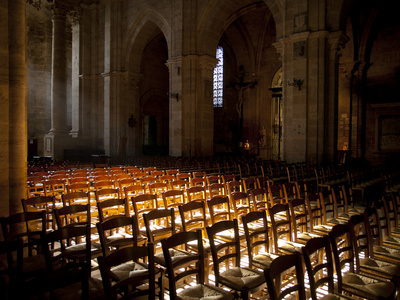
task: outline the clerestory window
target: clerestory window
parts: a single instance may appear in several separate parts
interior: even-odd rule
[[[223,48],[219,45],[216,51],[216,57],[218,60],[217,66],[214,68],[213,83],[213,101],[214,107],[222,107],[223,105],[223,52]]]

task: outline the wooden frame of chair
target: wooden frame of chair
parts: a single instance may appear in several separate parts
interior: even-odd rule
[[[100,270],[104,287],[104,291],[107,299],[114,300],[118,299],[119,294],[123,293],[123,299],[132,299],[141,296],[147,296],[147,299],[154,300],[156,292],[156,282],[158,282],[160,299],[163,299],[164,290],[163,283],[164,274],[162,270],[155,267],[153,244],[150,243],[146,246],[135,246],[118,249],[104,257],[99,257],[98,260]],[[112,269],[117,269],[128,266],[132,271],[129,276],[121,276],[117,277],[113,273]],[[139,259],[147,260],[147,264],[141,263],[140,264]],[[148,285],[147,289],[139,288],[139,287],[144,285]]]
[[[396,282],[396,286],[400,286],[400,265],[392,262],[391,263],[378,259],[374,257],[372,237],[368,223],[369,223],[369,217],[367,212],[365,212],[361,215],[353,215],[350,219],[350,233],[353,244],[354,253],[357,265],[360,273],[377,278],[390,280]],[[364,254],[360,257],[361,252]]]
[[[316,300],[324,296],[331,297],[335,299],[353,299],[342,294],[335,293],[334,271],[332,253],[330,242],[328,236],[324,236],[320,237],[311,238],[302,249],[302,252],[305,266],[308,274],[311,297],[312,300]],[[326,295],[326,290],[325,286],[327,286],[328,295]],[[317,294],[322,294],[319,298]]]
[[[306,300],[306,296],[304,282],[304,277],[303,270],[301,264],[301,255],[298,253],[283,255],[277,258],[270,264],[269,268],[264,269],[264,273],[266,284],[267,282],[269,296],[271,300],[277,300],[284,299],[288,295],[294,292],[297,292],[297,299],[302,300]],[[291,279],[296,280],[296,284],[288,285],[290,286],[282,290],[281,275],[286,273],[295,268],[295,277]]]
[[[106,220],[102,222],[98,222],[96,225],[101,245],[103,256],[105,256],[114,251],[123,247],[133,246],[137,246],[139,237],[137,230],[137,220],[135,215],[131,216],[118,216],[114,218]],[[140,242],[145,242],[142,238]]]
[[[165,259],[169,283],[170,298],[173,300],[188,297],[191,299],[206,299],[209,297],[213,299],[233,299],[234,295],[225,291],[220,288],[206,284],[205,283],[203,246],[201,230],[190,232],[179,232],[163,240],[162,241],[162,247]],[[195,245],[198,250],[194,253],[186,253],[179,255],[180,259],[175,259],[170,255],[181,248],[185,248],[189,245]],[[190,281],[195,275],[197,284],[189,286],[185,286],[183,290],[178,293],[178,282],[182,282],[185,278],[185,282]]]
[[[40,211],[45,211],[46,215],[46,229],[50,229],[52,228],[54,229],[56,224],[55,223],[53,217],[53,211],[55,207],[55,201],[54,196],[37,196],[35,197],[31,197],[26,199],[22,199],[21,201],[23,209],[24,212],[35,211],[33,212]]]
[[[293,237],[293,227],[292,219],[290,213],[289,204],[276,204],[269,209],[269,214],[271,221],[271,226],[273,235],[274,253],[277,254],[290,254],[301,251],[301,244],[294,242]],[[281,239],[281,236],[285,236],[285,239]]]
[[[41,248],[42,244],[41,240],[46,234],[46,211],[28,211],[24,212],[9,215],[9,216],[0,218],[1,228],[2,226],[3,237],[6,242],[11,241],[15,241],[19,239],[23,240],[22,247],[28,249],[27,251],[28,257],[23,259],[28,262],[36,259],[38,263],[42,262],[39,256],[43,253]],[[31,221],[36,224],[40,222],[40,226],[33,231],[31,227]],[[35,250],[36,258],[34,252]]]
[[[208,199],[212,198],[213,196],[220,195],[226,195],[226,186],[222,183],[212,183],[207,186],[208,191]]]
[[[361,297],[371,299],[395,299],[396,293],[396,285],[392,282],[384,281],[380,281],[375,278],[370,278],[365,275],[359,274],[359,270],[354,255],[353,242],[351,238],[351,230],[349,224],[336,224],[329,233],[331,243],[337,277],[338,292],[341,293],[346,292]],[[349,271],[345,273],[341,272],[344,265],[349,265]],[[379,285],[375,284],[379,281]],[[357,282],[357,285],[352,283]]]
[[[204,201],[207,199],[206,196],[206,187],[204,186],[193,186],[186,189],[187,202],[198,201]]]
[[[120,216],[128,216],[130,215],[130,211],[128,202],[126,198],[118,198],[114,199],[110,199],[97,202],[99,221],[102,222],[108,219],[113,218]],[[121,209],[123,209],[123,212],[121,212]]]
[[[249,213],[250,212],[255,210],[254,205],[253,207],[252,202],[248,193],[242,192],[235,192],[230,195],[231,206],[232,205],[236,219],[241,219],[241,217]]]
[[[231,214],[230,207],[230,202],[228,196],[218,195],[217,195],[208,200],[207,201],[207,208],[208,206],[210,216],[211,224],[215,224],[217,222],[221,220],[231,220],[233,219],[233,215]]]
[[[250,191],[250,196],[253,203],[254,210],[257,211],[264,210],[268,212],[266,213],[270,213],[268,211],[271,206],[269,201],[268,200],[266,189],[260,188],[255,189]]]
[[[210,242],[211,250],[213,261],[216,286],[223,285],[239,293],[243,300],[249,299],[250,295],[261,290],[265,287],[265,280],[263,274],[255,269],[240,267],[240,242],[237,219],[233,219],[232,221],[228,220],[221,221],[207,227],[207,231]],[[231,229],[234,232],[233,237],[230,241],[225,241],[221,242],[218,237],[221,232],[230,231]],[[228,265],[226,270],[221,269],[221,264]],[[234,263],[231,266],[228,262]]]
[[[279,256],[270,253],[270,248],[269,227],[267,222],[266,211],[264,210],[262,211],[253,211],[242,217],[242,222],[245,234],[247,246],[249,260],[249,264],[250,268],[255,268],[263,269],[269,266],[273,259]]]
[[[153,194],[141,194],[130,198],[132,199],[131,200],[134,211],[134,213],[137,217],[139,232],[142,236],[147,236],[143,215],[151,211],[156,209],[156,207],[157,195]]]
[[[242,179],[242,180],[244,192],[249,193],[250,193],[250,191],[257,188],[257,183],[256,178],[252,177],[248,177],[250,178]]]
[[[90,204],[86,203],[85,204],[81,204],[67,205],[58,209],[54,209],[54,217],[57,224],[57,228],[60,228],[68,226],[76,226],[88,224],[91,224],[91,213]]]

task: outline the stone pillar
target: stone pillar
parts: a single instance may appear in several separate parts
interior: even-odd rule
[[[66,12],[65,8],[56,3],[53,8],[53,13],[52,52],[51,94],[51,128],[49,134],[45,135],[44,148],[45,146],[44,153],[47,156],[51,156],[55,159],[62,159],[65,140],[67,133],[67,83],[66,60],[65,38],[66,20]]]
[[[308,42],[309,32],[303,32],[294,34],[287,38],[281,40],[282,46],[283,91],[282,114],[283,122],[282,126],[283,160],[290,162],[306,161],[307,150],[310,137],[308,133],[307,120],[308,122],[308,111],[309,107],[308,100],[309,84],[311,84],[307,77],[308,73],[307,57],[308,49]]]
[[[139,88],[143,75],[139,73],[131,74],[127,76],[125,84],[124,83],[126,94],[124,103],[127,103],[128,107],[125,111],[126,121],[128,124],[127,135],[128,140],[127,151],[127,156],[131,157],[142,154],[141,132],[142,129],[139,123],[140,117],[140,99]],[[132,121],[128,123],[131,117],[133,117]]]
[[[184,135],[183,126],[183,103],[187,100],[183,98],[182,91],[182,57],[175,57],[167,61],[167,65],[169,69],[169,88],[170,86],[169,95],[169,156],[183,156],[183,133]]]
[[[8,206],[2,201],[9,201],[9,209],[9,213],[15,213],[22,210],[20,200],[26,197],[27,161],[27,74],[26,47],[26,31],[25,0],[8,0],[8,13],[9,61],[9,142],[8,146],[9,150],[9,170],[3,170],[9,173],[9,195],[7,195],[7,189],[2,190],[1,204],[2,210],[1,214],[5,213],[3,205]]]
[[[68,18],[72,27],[72,84],[71,82],[72,90],[71,96],[72,98],[72,128],[69,134],[74,138],[78,137],[81,126],[80,125],[80,117],[81,113],[80,96],[79,90],[80,84],[80,77],[79,79],[80,71],[80,19],[81,11],[76,9],[68,14]]]
[[[122,122],[126,124],[127,120],[121,120],[119,117],[123,115],[121,105],[121,91],[123,87],[123,81],[127,74],[123,69],[121,64],[122,58],[119,51],[122,47],[122,39],[121,34],[122,22],[123,4],[119,1],[111,1],[105,5],[104,16],[104,70],[103,74],[104,80],[104,144],[105,155],[116,157],[117,155],[119,140],[122,134]]]
[[[197,142],[200,146],[195,148],[199,151],[195,156],[213,156],[214,128],[214,117],[213,94],[213,71],[217,63],[217,59],[215,57],[207,56],[200,56],[200,62],[201,80],[199,92],[199,104],[201,113],[199,122],[201,122],[200,127],[199,125],[200,130],[197,136]]]
[[[328,72],[326,72],[327,88],[328,88],[325,123],[325,159],[329,162],[335,162],[338,148],[338,90],[339,82],[338,84],[339,74],[339,58],[341,55],[341,50],[347,42],[350,39],[340,31],[329,34],[328,43],[329,48],[328,51]]]

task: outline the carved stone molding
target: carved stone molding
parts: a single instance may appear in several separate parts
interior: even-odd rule
[[[214,57],[204,55],[199,57],[199,65],[201,73],[202,78],[212,78],[214,69],[217,64],[218,60]]]

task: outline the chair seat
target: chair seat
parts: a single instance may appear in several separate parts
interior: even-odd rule
[[[75,257],[83,255],[87,254],[86,253],[86,245],[85,243],[81,243],[79,244],[73,245],[65,248],[65,255],[68,257]],[[101,245],[97,243],[92,243],[91,246],[91,250],[92,256],[96,256],[97,254],[101,254]]]
[[[111,269],[110,276],[113,280],[118,281],[137,275],[143,275],[148,274],[148,268],[146,264],[138,262],[128,262],[130,263],[125,263],[112,268]]]
[[[352,293],[359,295],[373,295],[380,299],[385,299],[385,298],[389,299],[389,297],[393,295],[395,288],[396,288],[392,282],[380,281],[373,278],[353,273],[345,273],[343,276],[343,289]]]
[[[234,299],[234,295],[220,288],[214,286],[197,284],[197,285],[186,288],[181,292],[179,293],[177,298],[180,299],[184,300],[201,299],[223,299],[221,300],[230,299]]]
[[[302,253],[302,249],[303,245],[299,243],[292,242],[283,240],[278,240],[278,249],[283,252],[290,253],[297,252]]]
[[[253,257],[253,264],[254,264],[262,266],[262,268],[268,268],[273,260],[277,257],[279,256],[277,255],[276,255],[268,253],[261,253],[263,254],[258,254]]]
[[[389,263],[379,260],[368,258],[363,258],[365,259],[360,259],[360,267],[362,272],[364,269],[370,272],[372,272],[378,274],[386,275],[388,277],[392,277],[393,275],[399,277],[400,277],[400,265],[393,264]]]
[[[169,251],[171,256],[172,262],[173,263],[182,259],[184,259],[191,255],[190,253],[185,251],[174,249],[170,249]],[[154,254],[154,258],[155,262],[163,266],[165,266],[166,265],[164,255],[162,252]]]
[[[82,292],[80,287],[80,283],[76,283],[74,284],[64,288],[55,290],[53,293],[54,299],[63,300],[77,299],[81,299]],[[89,299],[105,299],[103,285],[101,280],[94,278],[89,278]]]
[[[380,246],[377,246],[373,247],[373,252],[377,255],[383,255],[387,257],[392,257],[396,259],[400,259],[400,250],[392,248]]]
[[[245,286],[250,290],[257,287],[261,290],[265,285],[265,279],[263,273],[253,269],[247,268],[243,268],[236,267],[228,269],[220,274],[221,283],[229,287],[235,287],[235,289],[242,290]]]
[[[382,239],[384,245],[386,244],[392,247],[400,248],[400,238],[391,236],[384,236]]]

